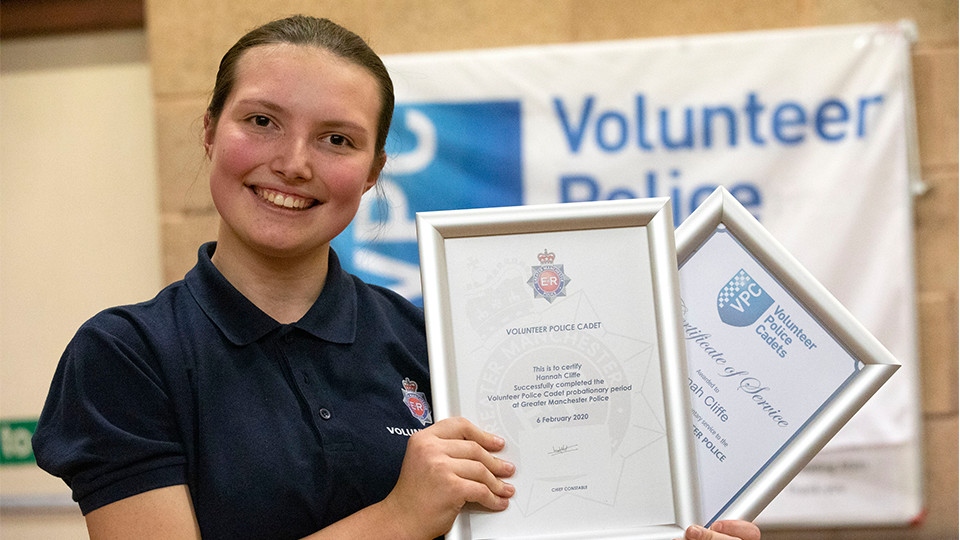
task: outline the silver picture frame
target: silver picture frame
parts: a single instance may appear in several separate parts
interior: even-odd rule
[[[427,212],[416,214],[434,413],[437,420],[460,415],[508,440],[504,458],[519,462],[513,481],[518,490],[506,511],[495,514],[467,504],[446,537],[452,540],[488,538],[627,538],[668,539],[680,537],[697,516],[697,471],[690,432],[683,343],[679,323],[679,291],[673,222],[668,198],[660,198]],[[564,351],[576,358],[577,350],[547,341],[566,339],[586,341],[602,350],[617,350],[623,343],[642,351],[617,365],[609,364],[590,380],[591,355],[567,368],[558,361],[551,376],[589,376],[585,381],[558,381],[552,391],[559,399],[524,402],[509,389],[511,382],[525,382],[531,370],[551,371],[551,360],[536,359],[499,360],[497,345],[486,344],[526,330],[540,332],[535,336],[512,336],[521,341],[544,340],[542,346],[531,346],[534,353]],[[528,457],[547,440],[533,433],[534,419],[569,424],[538,433],[577,438],[583,447],[603,438],[605,447],[625,450],[600,450],[599,458],[565,463],[571,470],[550,469],[541,460]],[[653,430],[624,425],[623,415],[595,404],[565,405],[586,402],[587,397],[558,397],[586,392],[606,392],[630,411],[629,424],[651,423]],[[534,282],[550,272],[558,287],[568,283],[565,296],[552,298]],[[549,326],[551,314],[561,314],[570,322],[587,311],[596,308],[595,322]],[[600,424],[573,426],[579,406],[594,406],[591,421],[601,418]],[[547,246],[567,263],[543,266],[527,255],[545,256]],[[621,324],[640,312],[650,312],[642,326],[623,333]],[[596,480],[598,494],[562,492],[594,486],[577,474]],[[487,393],[481,397],[481,382],[495,372],[499,378]],[[552,445],[549,455],[577,449],[577,444]],[[553,381],[511,387],[549,389]],[[603,331],[574,330],[581,324],[599,328],[603,318]],[[494,397],[505,400],[497,410],[485,403]],[[615,424],[622,438],[610,443]],[[570,389],[574,383],[595,385]],[[647,473],[656,479],[640,481]],[[576,304],[577,312],[563,311]],[[612,380],[632,383],[615,386]],[[525,394],[540,399],[540,392]]]
[[[710,242],[720,242],[723,237],[731,237],[742,249],[744,258],[751,258],[793,298],[858,366],[847,379],[830,394],[786,441],[767,456],[761,467],[747,475],[735,475],[721,481],[715,472],[717,465],[697,447],[701,479],[711,478],[711,482],[727,482],[733,496],[720,505],[707,503],[708,493],[701,493],[701,521],[708,523],[721,519],[753,520],[894,373],[901,365],[884,346],[808,271],[789,253],[729,191],[720,186],[677,228],[676,237],[682,297],[687,295],[694,282],[703,282],[703,273],[687,276],[684,269]],[[689,371],[694,371],[694,344],[688,332],[690,326],[685,319],[684,326]],[[793,381],[793,390],[800,395],[806,383],[801,376]],[[721,266],[708,259],[697,265],[706,269]],[[819,377],[812,369],[805,377],[809,380]],[[701,387],[695,379],[690,379],[691,390]],[[717,340],[717,325],[709,334],[711,339]],[[687,307],[682,299],[685,316]]]

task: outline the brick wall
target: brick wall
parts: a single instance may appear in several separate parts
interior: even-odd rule
[[[198,243],[215,238],[217,218],[207,190],[206,165],[200,144],[201,120],[220,56],[243,32],[267,20],[297,12],[326,16],[361,34],[381,54],[466,49],[875,22],[912,19],[920,32],[912,54],[922,174],[927,190],[916,199],[916,253],[924,442],[926,521],[909,530],[766,531],[764,538],[790,540],[821,538],[851,539],[887,537],[927,539],[957,537],[958,503],[957,445],[958,371],[958,9],[956,0],[672,0],[668,1],[638,0],[373,0],[341,2],[310,0],[262,0],[246,2],[212,2],[200,0],[147,0],[147,27],[155,86],[164,278],[168,282],[178,279],[194,264]]]

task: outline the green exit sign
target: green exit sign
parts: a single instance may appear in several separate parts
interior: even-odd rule
[[[37,420],[0,420],[0,465],[31,464],[36,462],[32,450],[31,439],[37,427]]]

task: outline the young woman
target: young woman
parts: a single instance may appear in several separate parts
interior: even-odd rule
[[[39,465],[69,483],[93,538],[432,538],[445,533],[464,504],[471,501],[493,511],[504,510],[515,490],[507,481],[515,467],[495,456],[505,441],[460,418],[431,422],[423,313],[394,293],[365,283],[343,271],[329,242],[353,220],[362,195],[375,185],[386,158],[384,146],[393,110],[393,85],[380,59],[359,37],[327,20],[298,16],[269,23],[247,34],[224,55],[204,122],[204,145],[211,164],[210,189],[221,218],[217,241],[201,246],[196,267],[149,302],[105,310],[82,326],[63,354],[33,441]],[[759,531],[750,523],[734,521],[688,531],[688,538],[759,538]]]

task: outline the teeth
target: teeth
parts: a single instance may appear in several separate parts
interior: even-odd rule
[[[301,209],[305,208],[309,205],[310,201],[306,199],[299,198],[291,195],[286,196],[280,193],[265,190],[261,188],[257,188],[256,193],[262,198],[280,207]]]

